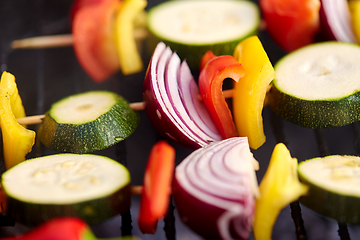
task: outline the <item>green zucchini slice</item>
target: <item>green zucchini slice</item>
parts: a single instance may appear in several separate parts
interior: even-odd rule
[[[343,223],[360,224],[360,157],[345,155],[332,155],[327,157],[310,159],[300,163],[298,167],[299,180],[309,186],[309,190],[308,194],[300,198],[300,202],[309,208],[322,215],[335,219]]]
[[[227,0],[209,1],[194,0],[190,1],[167,1],[152,8],[148,11],[148,28],[152,36],[150,43],[150,52],[152,52],[158,42],[162,41],[179,55],[181,59],[185,59],[191,68],[198,69],[200,65],[201,58],[206,51],[211,50],[217,55],[232,55],[237,44],[248,36],[256,34],[260,23],[260,13],[257,5],[251,1],[245,0]]]
[[[50,149],[59,152],[82,153],[90,153],[99,150],[105,149],[130,136],[135,130],[139,123],[140,119],[137,113],[130,108],[128,102],[123,98],[115,93],[107,91],[92,91],[78,94],[67,97],[53,104],[50,109],[46,114],[44,119],[38,130],[38,137],[43,144]]]
[[[26,160],[7,171],[2,175],[2,185],[7,197],[7,214],[15,220],[30,226],[38,225],[52,218],[64,216],[71,216],[80,218],[89,224],[94,224],[99,223],[114,216],[130,209],[131,197],[130,175],[127,169],[119,163],[109,158],[97,155],[85,154],[81,155],[68,153],[63,153]]]
[[[273,86],[269,93],[268,100],[272,109],[279,117],[304,127],[311,128],[328,128],[344,126],[360,120],[360,83],[359,79],[360,71],[360,46],[355,44],[340,42],[324,42],[306,46],[291,53],[282,58],[275,66],[276,77],[273,81]]]

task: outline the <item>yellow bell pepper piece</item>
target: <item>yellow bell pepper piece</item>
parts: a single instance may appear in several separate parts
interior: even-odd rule
[[[121,70],[124,75],[127,75],[139,72],[143,69],[143,63],[139,52],[137,47],[136,40],[134,37],[134,30],[136,22],[139,14],[143,14],[143,12],[147,4],[147,0],[123,0],[119,8],[116,15],[116,33],[118,53],[121,67]]]
[[[245,71],[245,75],[239,81],[234,83],[233,104],[233,112],[235,124],[240,137],[248,137],[249,144],[252,149],[256,149],[262,145],[265,141],[265,136],[263,128],[263,123],[262,112],[267,90],[271,82],[275,77],[275,72],[273,67],[258,37],[256,36],[251,36],[238,44],[234,52],[234,56],[242,65]]]
[[[360,44],[360,0],[352,0],[348,1],[349,8],[351,16],[351,21],[355,37],[356,37],[358,43]]]
[[[0,121],[3,140],[3,147],[5,163],[6,168],[8,169],[25,160],[26,154],[30,152],[35,142],[35,132],[27,129],[18,123],[16,119],[17,118],[25,117],[25,112],[20,95],[19,97],[17,86],[15,82],[15,77],[11,74],[7,72],[3,72],[0,83]]]
[[[299,181],[297,170],[298,163],[296,158],[292,158],[288,149],[283,143],[279,143],[275,147],[272,154],[268,168],[259,186],[260,193],[260,197],[256,199],[255,210],[255,216],[253,230],[255,240],[267,240],[271,239],[273,226],[281,210],[282,209],[292,202],[296,200],[301,196],[307,193],[308,187]]]

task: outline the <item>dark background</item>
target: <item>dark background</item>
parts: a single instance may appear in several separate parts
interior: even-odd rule
[[[112,77],[104,83],[96,84],[87,76],[79,65],[74,54],[72,47],[44,49],[11,50],[10,45],[11,41],[18,39],[36,36],[70,33],[69,12],[72,0],[0,0],[0,68],[1,72],[5,70],[15,75],[19,90],[27,115],[43,114],[53,102],[72,94],[97,89],[113,90],[132,102],[142,101],[142,87],[145,71],[129,76],[124,76],[120,73]],[[324,144],[328,154],[358,154],[357,149],[353,143],[357,144],[357,123],[347,127],[318,131],[302,128],[281,120],[274,116],[267,106],[264,110],[264,124],[267,140],[265,144],[257,150],[253,152],[255,157],[260,163],[260,169],[257,173],[260,181],[267,167],[273,148],[279,140],[286,143],[292,155],[300,161],[323,155],[319,150],[318,139],[325,138],[320,144]],[[142,179],[148,155],[152,146],[159,138],[149,121],[144,111],[140,111],[141,122],[135,133],[121,144],[122,154],[126,156],[126,165],[131,173],[133,185],[142,185]],[[302,206],[302,215],[308,239],[340,239],[337,233],[338,226],[335,221],[321,217]],[[274,239],[296,239],[295,226],[291,217],[290,208],[288,207],[282,211],[274,228]],[[156,235],[142,235],[138,230],[136,220],[138,212],[139,196],[133,196],[131,212],[132,218],[132,234],[143,239],[166,239],[163,229],[164,222],[160,221]],[[121,217],[117,216],[98,226],[91,226],[98,237],[110,237],[121,236]],[[273,64],[284,54],[271,40],[264,31],[260,31],[259,36]],[[175,211],[176,238],[181,240],[186,239],[200,239],[182,224]],[[15,227],[0,227],[0,236],[4,236],[28,231],[28,228],[16,222]],[[37,143],[27,158],[55,153]],[[96,153],[117,159],[118,145]],[[175,145],[177,153],[177,164],[192,151]],[[360,227],[348,226],[351,238],[356,239],[360,237]],[[163,1],[149,0],[147,9]],[[144,53],[145,66],[148,62],[149,55]],[[280,133],[274,127],[278,124],[282,125]],[[29,126],[36,131],[38,126]]]

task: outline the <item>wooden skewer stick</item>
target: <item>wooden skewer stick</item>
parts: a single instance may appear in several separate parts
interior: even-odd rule
[[[143,186],[139,185],[140,186],[132,186],[131,189],[132,194],[138,195],[142,194],[142,192]]]
[[[17,119],[18,123],[22,124],[23,125],[33,125],[42,123],[42,119],[46,116],[44,115],[33,115],[35,116],[30,116],[22,118],[19,118]],[[145,109],[145,103],[143,102],[135,102],[129,104],[130,108],[134,110],[135,111],[140,111]],[[233,94],[233,90],[231,89],[229,90],[224,90],[223,93],[224,97],[227,98],[231,98]]]
[[[65,35],[44,36],[34,37],[17,40],[12,41],[11,46],[14,49],[38,48],[44,48],[63,47],[72,46],[73,42],[73,38],[71,34],[63,34]]]
[[[17,40],[12,41],[11,46],[14,49],[26,49],[33,48],[31,49],[43,48],[66,47],[72,46],[73,44],[73,38],[72,34],[64,34],[64,35],[42,36],[28,38]],[[143,28],[137,28],[135,29],[134,30],[134,38],[137,40],[141,40],[145,39],[148,35],[147,29]]]
[[[28,38],[16,40],[12,41],[11,46],[14,49],[24,49],[31,48],[35,49],[40,48],[67,47],[72,46],[73,44],[73,36],[70,34],[64,34],[64,35],[42,36]],[[134,38],[137,40],[141,40],[145,39],[148,35],[148,30],[145,28],[140,28],[140,27],[134,29]],[[262,20],[259,25],[259,30],[264,30],[266,27],[266,23]]]
[[[44,115],[33,115],[35,116],[31,116],[20,118],[17,119],[18,123],[24,125],[32,125],[42,123],[42,119],[46,116]]]

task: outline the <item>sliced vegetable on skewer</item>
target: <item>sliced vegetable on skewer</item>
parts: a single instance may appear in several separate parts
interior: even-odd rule
[[[97,4],[87,5],[76,11],[72,25],[72,33],[74,41],[73,47],[78,60],[80,64],[83,68],[95,82],[101,82],[117,72],[120,68],[120,64],[118,59],[117,48],[115,40],[115,35],[114,31],[115,27],[114,17],[121,4],[119,0],[103,0]]]
[[[229,55],[216,56],[210,51],[205,54],[203,58],[199,81],[201,95],[189,67],[185,61],[181,62],[179,56],[163,43],[160,42],[154,52],[147,70],[143,86],[143,103],[132,103],[129,108],[140,110],[144,108],[150,120],[159,133],[171,140],[190,148],[197,148],[202,147],[212,142],[221,140],[230,137],[237,136],[237,134],[230,110],[224,98],[232,96],[232,90],[222,90],[222,81],[226,78],[232,78],[237,81],[245,75],[244,70],[241,64],[233,57]],[[242,94],[247,97],[249,92],[263,95],[258,98],[248,97],[259,104],[258,108],[252,108],[253,114],[253,119],[260,116],[257,120],[255,127],[248,125],[240,126],[244,129],[253,127],[259,131],[262,131],[261,113],[265,94],[268,87],[268,81],[266,85],[256,84],[250,85],[242,90]],[[53,134],[52,121],[48,121],[47,125],[41,124],[52,131],[44,131],[40,128],[44,144],[50,148],[51,142],[55,137],[45,135],[49,132]],[[74,152],[74,150],[65,149],[65,146],[55,146],[51,148],[58,151]],[[251,74],[246,79],[255,83],[258,79],[256,74]],[[244,48],[243,52],[251,51],[251,45],[247,44]],[[66,144],[73,146],[69,141],[65,139]],[[266,66],[271,70],[272,69],[271,64]],[[264,73],[264,69],[258,69]],[[27,119],[19,119],[20,122]],[[249,134],[252,130],[246,130]],[[269,60],[264,52],[266,58],[263,59]],[[87,152],[92,150],[83,149]],[[261,42],[259,46],[262,50]],[[77,154],[81,150],[77,149]],[[64,140],[55,140],[60,142]]]
[[[150,120],[159,133],[165,137],[190,148],[198,148],[206,145],[210,142],[212,142],[222,138],[212,126],[208,124],[211,120],[209,114],[201,114],[207,112],[206,107],[198,98],[198,90],[195,82],[185,61],[181,65],[180,60],[176,53],[174,53],[164,43],[160,42],[157,46],[150,61],[146,74],[143,86],[143,97],[145,104],[145,110]],[[190,117],[197,112],[196,118]],[[212,133],[208,134],[210,128]],[[180,91],[177,90],[179,85]]]
[[[244,76],[245,72],[241,64],[233,56],[227,55],[221,55],[211,59],[205,64],[200,73],[199,78],[199,87],[202,98],[215,124],[223,139],[238,136],[231,112],[222,94],[222,85],[224,80],[228,78],[232,79],[236,82]]]
[[[99,223],[109,218],[126,211],[130,208],[131,195],[130,176],[128,171],[124,166],[109,158],[102,156],[86,154],[56,154],[27,160],[5,172],[2,176],[1,182],[7,197],[6,214],[13,219],[26,225],[38,225],[52,218],[64,216],[71,216],[80,218],[89,224]]]
[[[258,189],[255,171],[254,163],[257,163],[249,149],[247,138],[236,137],[212,143],[195,151],[188,156],[176,167],[173,190],[173,196],[176,208],[183,222],[195,232],[205,239],[248,239],[251,230],[254,215],[255,202],[254,198],[258,195]]]
[[[175,149],[165,141],[158,141],[153,147],[150,153],[145,172],[144,177],[143,187],[139,212],[138,223],[139,228],[142,233],[153,234],[156,232],[158,220],[163,219],[167,212],[169,204],[175,163]]]
[[[61,217],[49,221],[21,235],[10,237],[1,238],[1,240],[29,240],[33,239],[40,240],[76,240],[102,240],[95,236],[91,229],[85,222],[80,219],[72,217]],[[110,240],[139,240],[138,238],[131,236],[125,236],[127,237],[122,237],[107,239]]]
[[[115,131],[107,131],[101,127],[97,128],[97,122],[102,123],[106,117],[99,117],[106,112],[103,108],[101,114],[89,117],[90,119],[83,118],[84,113],[92,114],[93,106],[103,102],[105,106],[99,106],[110,109],[112,105],[105,105],[106,101],[88,98],[88,100],[78,100],[78,96],[71,96],[67,98],[68,103],[55,103],[47,114],[34,117],[36,121],[42,122],[39,131],[39,139],[49,148],[59,152],[87,153],[106,148],[125,138],[133,132],[137,125],[136,115],[131,109],[145,109],[150,120],[158,131],[167,138],[192,149],[202,147],[210,143],[225,138],[237,136],[236,130],[229,107],[224,99],[232,90],[222,91],[222,81],[226,78],[232,78],[237,81],[245,75],[244,70],[241,64],[233,57],[229,55],[216,56],[210,51],[204,55],[199,80],[201,95],[186,61],[181,62],[179,56],[163,43],[160,42],[154,52],[148,67],[143,86],[143,95],[144,103],[134,103],[130,105],[126,102],[120,104],[126,113],[121,119],[117,114],[111,116],[121,121],[130,120],[117,126]],[[247,97],[257,102],[258,108],[251,108],[253,112],[253,119],[257,118],[255,126],[243,124],[242,130],[250,135],[251,130],[245,129],[252,128],[262,131],[261,113],[268,82],[264,84],[254,84],[242,89],[240,94],[248,97],[248,93],[259,94],[259,98]],[[258,80],[257,72],[261,70],[264,75],[265,69],[257,69],[245,79],[254,83]],[[72,120],[64,119],[68,114],[56,113],[56,108],[62,105],[64,113],[71,111]],[[251,51],[251,44],[243,44],[243,52]],[[272,68],[265,53],[263,58],[268,61],[267,70],[271,72]],[[20,122],[28,122],[33,119],[19,119]],[[115,125],[111,124],[105,124],[108,130]],[[262,49],[261,43],[257,46]],[[243,136],[254,138],[245,134]],[[80,116],[80,121],[75,117]],[[86,135],[82,136],[85,129]],[[241,111],[241,107],[235,111]],[[85,141],[80,139],[91,139]]]
[[[58,152],[84,153],[88,153],[107,148],[123,140],[132,134],[138,125],[140,120],[138,113],[132,110],[129,106],[127,101],[116,93],[107,91],[91,91],[69,96],[53,104],[50,109],[45,115],[43,121],[38,130],[38,136],[41,142],[47,147]]]
[[[234,82],[233,109],[234,120],[239,136],[248,137],[249,144],[252,149],[258,149],[266,140],[263,128],[263,123],[262,112],[264,105],[266,94],[275,75],[274,69],[258,37],[256,36],[252,36],[239,43],[234,52],[234,56],[244,68],[245,74],[239,81]]]
[[[278,45],[288,53],[312,43],[317,42],[333,40],[343,42],[348,42],[357,43],[356,35],[358,22],[356,19],[358,14],[355,13],[356,9],[357,0],[348,1],[346,0],[308,0],[304,1],[286,0],[260,0],[259,4],[266,26],[266,30]]]
[[[143,67],[136,44],[136,40],[142,39],[146,36],[145,32],[144,9],[147,2],[144,0],[128,0],[124,1],[116,0],[99,0],[94,1],[78,1],[74,2],[71,12],[72,26],[72,34],[66,35],[37,37],[12,41],[12,48],[27,48],[50,47],[69,46],[73,45],[76,56],[80,64],[90,77],[97,83],[101,83],[121,69],[124,75],[135,73],[141,71]],[[134,8],[131,6],[139,6]]]
[[[329,156],[309,159],[300,163],[298,167],[298,173],[301,181],[305,184],[309,186],[309,193],[306,195],[300,198],[300,202],[316,212],[325,216],[333,218],[342,223],[360,224],[359,211],[360,202],[359,175],[360,158],[356,156],[342,155],[331,155]]]
[[[229,1],[168,1],[160,4],[154,7],[149,10],[149,17],[142,21],[135,20],[135,24],[139,23],[134,30],[135,39],[144,38],[148,36],[146,25],[151,33],[148,40],[149,52],[153,52],[157,43],[162,40],[175,51],[177,52],[182,59],[186,59],[191,67],[198,69],[198,64],[202,56],[207,50],[211,49],[218,55],[231,54],[239,41],[257,32],[260,22],[260,13],[257,5],[250,1]],[[40,47],[44,43],[46,47],[57,46],[61,46],[61,41],[54,36],[54,44],[48,35],[43,43],[41,38],[17,40],[12,43],[14,48],[29,47]],[[121,22],[130,22],[134,14],[139,9],[128,8],[125,13],[120,9],[125,9],[122,5],[132,4],[138,2],[141,6],[143,1],[136,0],[132,1],[122,1],[116,15],[117,29],[123,29]],[[102,4],[102,1],[96,0],[85,1],[79,0],[74,3],[71,13],[72,19],[75,19],[78,12],[82,11],[82,8],[95,7]],[[135,53],[133,43],[130,47],[123,43],[119,43],[121,52],[131,50],[133,54],[129,57],[136,59],[139,53]],[[132,35],[127,29],[127,33],[118,32],[119,39],[127,39],[126,44]],[[134,70],[128,71],[126,66],[122,66],[122,62],[129,61],[121,57],[120,62],[124,75],[139,68],[139,63]],[[65,45],[71,44],[71,36],[61,36]],[[145,11],[143,11],[135,17],[142,19]],[[93,36],[87,36],[90,41]],[[95,32],[89,31],[89,35]],[[120,56],[124,55],[120,52]]]
[[[349,2],[348,0],[350,15],[351,25],[354,32],[355,38],[356,38],[358,43],[360,44],[360,1],[356,0],[350,0]]]
[[[347,0],[321,0],[320,17],[321,25],[321,29],[319,33],[320,37],[320,40],[334,40],[342,42],[351,42],[355,43],[357,42],[353,31],[350,12],[348,2]]]
[[[314,42],[314,37],[318,32],[320,28],[320,19],[319,15],[320,5],[320,0],[307,0],[303,1],[293,0],[260,0],[259,3],[260,7],[266,26],[266,30],[269,34],[280,47],[286,51],[289,52]]]
[[[247,37],[256,33],[258,29],[260,21],[260,16],[258,6],[254,3],[250,1],[228,1],[223,0],[219,1],[167,1],[149,9],[147,25],[149,30],[155,40],[151,40],[156,43],[160,41],[164,43],[177,52],[181,59],[186,59],[190,67],[198,70],[200,60],[207,50],[211,50],[217,55],[231,55],[238,42]]]
[[[283,143],[279,143],[275,147],[272,154],[269,165],[263,178],[259,186],[260,192],[260,197],[256,199],[255,210],[255,217],[253,231],[255,240],[266,240],[271,239],[273,226],[281,210],[288,205],[307,193],[308,187],[304,184],[300,182],[297,173],[297,158],[292,158],[289,151]]]
[[[147,4],[147,0],[122,0],[121,4],[117,11],[116,18],[116,25],[115,29],[116,33],[116,41],[118,54],[122,72],[125,75],[127,75],[139,72],[143,69],[143,63],[139,52],[137,46],[136,41],[133,36],[134,28],[134,24],[136,16],[140,14],[145,8]]]
[[[360,65],[360,46],[355,44],[342,42],[325,42],[310,45],[297,50],[281,59],[275,66],[276,77],[273,82],[273,86],[269,93],[269,103],[273,111],[279,116],[284,119],[304,127],[311,128],[327,128],[343,126],[354,122],[360,120],[360,115],[358,110],[360,106],[360,100],[359,95],[360,83],[358,80]]]
[[[7,169],[9,169],[21,162],[25,160],[26,155],[31,151],[35,141],[35,132],[27,129],[16,121],[16,118],[25,117],[25,111],[15,81],[15,77],[11,73],[3,72],[1,77],[0,88],[0,119],[3,142],[5,165]]]

